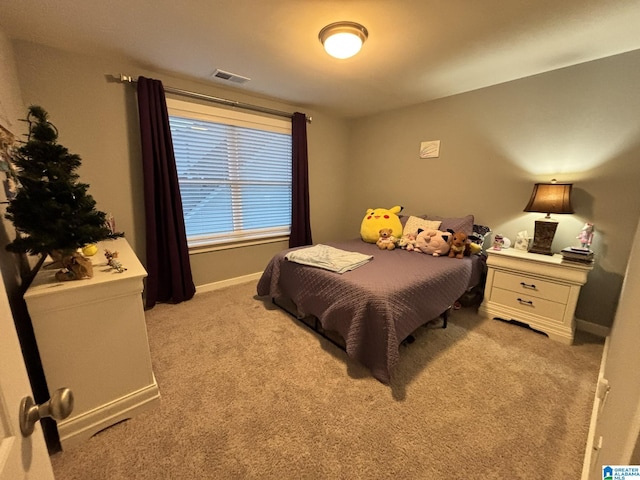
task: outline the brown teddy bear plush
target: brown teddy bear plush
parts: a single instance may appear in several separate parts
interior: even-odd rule
[[[384,228],[379,230],[379,237],[376,243],[379,248],[385,250],[383,249],[391,250],[395,249],[396,245],[396,239],[391,228]]]
[[[450,248],[448,256],[451,258],[456,258],[461,259],[465,254],[469,255],[468,251],[469,243],[468,237],[465,233],[461,232],[455,232],[451,237],[451,241]]]

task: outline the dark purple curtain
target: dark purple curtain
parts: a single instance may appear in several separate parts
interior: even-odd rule
[[[192,298],[195,292],[189,259],[182,205],[163,84],[159,81],[140,76],[137,83],[138,101],[142,147],[146,229],[146,251],[148,276],[146,282],[146,307],[151,308],[158,302],[167,302],[178,303]]]
[[[308,169],[307,134],[306,129],[307,123],[305,114],[297,112],[292,116],[292,208],[291,231],[289,242],[289,248],[313,244],[312,243],[310,220]]]

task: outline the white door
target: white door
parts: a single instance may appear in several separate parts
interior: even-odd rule
[[[637,464],[640,459],[634,458],[634,451],[640,442],[640,369],[640,349],[638,345],[640,338],[640,244],[640,224],[634,239],[615,319],[603,361],[593,414],[583,471],[582,480],[602,480],[602,467],[608,465],[627,465],[631,463]]]
[[[36,422],[35,431],[31,436],[24,438],[21,433],[19,423],[19,411],[21,399],[32,394],[18,340],[2,277],[0,275],[0,480],[30,479],[35,480],[53,480],[54,476],[41,428],[40,423]]]

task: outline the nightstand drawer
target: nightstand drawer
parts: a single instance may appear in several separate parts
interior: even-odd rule
[[[566,304],[569,296],[570,290],[569,286],[519,275],[498,271],[495,274],[493,285],[498,288],[512,291],[521,296],[529,296],[547,300],[553,302],[557,302],[562,304]]]
[[[533,296],[502,289],[500,288],[493,288],[491,295],[491,301],[512,309],[519,310],[526,314],[532,314],[562,322],[565,313],[566,305],[562,303],[558,303]]]

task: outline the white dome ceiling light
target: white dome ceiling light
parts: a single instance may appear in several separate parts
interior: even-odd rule
[[[319,39],[323,45],[327,53],[335,58],[344,59],[352,57],[359,52],[364,42],[368,37],[368,32],[365,27],[355,22],[342,21],[328,25],[321,30],[319,34]]]

